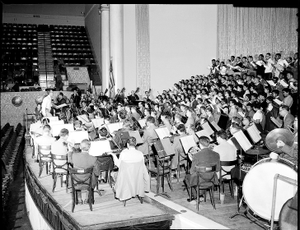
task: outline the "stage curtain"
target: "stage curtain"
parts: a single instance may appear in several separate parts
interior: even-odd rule
[[[221,60],[227,60],[231,55],[238,56],[242,55],[246,56],[250,55],[255,56],[261,53],[265,55],[268,52],[274,55],[274,53],[281,53],[283,57],[292,56],[297,51],[298,43],[298,32],[296,31],[298,27],[298,19],[297,15],[298,10],[295,8],[272,8],[266,7],[262,8],[240,7],[232,7],[234,6],[225,4],[223,5],[218,5],[217,40],[217,57]]]

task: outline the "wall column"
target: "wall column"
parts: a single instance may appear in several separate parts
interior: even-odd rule
[[[115,90],[118,89],[122,89],[124,86],[124,41],[123,24],[124,24],[123,20],[124,8],[123,4],[110,4],[110,10],[109,14],[110,24],[110,57],[112,60],[113,71],[115,82]]]
[[[136,4],[136,47],[137,47],[136,51],[137,65],[136,64],[137,72],[137,85],[140,89],[143,96],[144,92],[149,90],[151,86],[150,82],[151,78],[150,71],[150,43],[149,20],[149,4]]]
[[[101,23],[101,59],[102,79],[102,92],[104,92],[106,88],[108,90],[109,76],[110,54],[110,50],[109,43],[110,43],[109,38],[109,4],[102,4],[100,5]]]

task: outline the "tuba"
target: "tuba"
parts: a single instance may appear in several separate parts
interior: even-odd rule
[[[291,131],[291,130],[283,128],[277,128],[268,133],[268,134],[265,139],[265,144],[268,149],[276,153],[282,153],[282,152],[281,148],[277,148],[277,142],[278,140],[282,140],[285,144],[291,147],[294,143],[294,135]]]

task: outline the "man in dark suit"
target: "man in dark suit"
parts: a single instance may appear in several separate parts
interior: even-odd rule
[[[279,115],[279,108],[273,105],[273,98],[274,97],[270,96],[266,98],[267,105],[265,117],[266,119],[265,128],[265,132],[266,134],[273,130],[274,129],[278,127],[271,121],[271,117],[277,118]]]
[[[85,169],[92,167],[94,167],[96,162],[97,158],[94,156],[89,155],[89,151],[90,147],[91,144],[89,140],[85,139],[80,143],[81,152],[75,153],[72,156],[72,160],[73,166],[74,168]],[[86,191],[86,194],[84,202],[82,200],[82,198],[81,191],[78,191],[77,195],[79,204],[80,203],[87,203],[88,195],[88,191]],[[96,185],[97,181],[97,176],[99,176],[100,175],[95,175],[95,171],[94,174],[95,176],[92,177],[92,187],[94,188]],[[80,180],[85,180],[88,175],[78,175],[78,178],[80,178]]]
[[[216,172],[220,170],[220,157],[218,153],[209,148],[208,147],[210,143],[210,141],[208,137],[204,136],[200,136],[199,139],[199,146],[201,150],[195,154],[193,156],[192,163],[190,171],[190,174],[187,174],[184,180],[184,183],[187,188],[188,194],[191,187],[192,199],[196,199],[196,189],[192,190],[192,186],[194,189],[197,184],[197,177],[196,166],[206,166],[208,167],[217,164]],[[214,172],[209,172],[207,173],[203,173],[202,177],[207,178],[212,178],[212,180],[214,184],[218,184],[218,178],[216,173]],[[202,182],[200,177],[198,182]],[[189,203],[192,200],[188,199]]]
[[[286,128],[287,130],[291,125],[292,127],[295,118],[294,117],[289,111],[289,107],[286,105],[281,105],[279,109],[279,113],[283,118],[282,128]]]

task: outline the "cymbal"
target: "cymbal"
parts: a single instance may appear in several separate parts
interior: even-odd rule
[[[282,140],[286,145],[291,146],[293,145],[294,141],[294,135],[287,129],[281,128],[277,128],[268,133],[268,134],[265,139],[265,144],[269,150],[277,153],[281,153],[282,152],[281,148],[277,148],[277,140]]]
[[[246,154],[251,155],[264,155],[270,153],[270,150],[265,149],[261,148],[253,148],[255,149],[250,149],[245,152]]]

